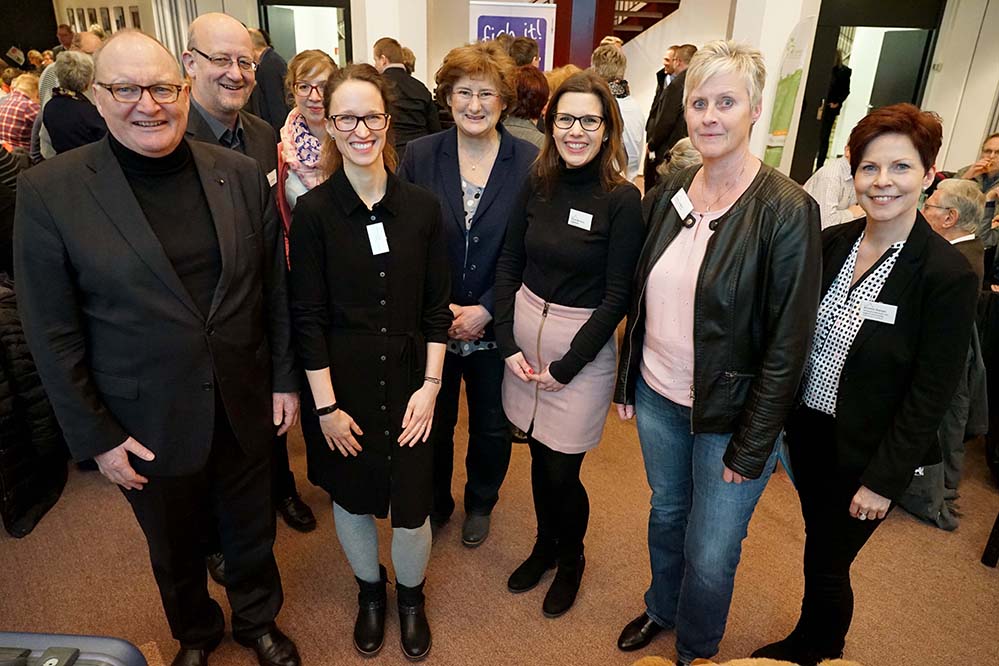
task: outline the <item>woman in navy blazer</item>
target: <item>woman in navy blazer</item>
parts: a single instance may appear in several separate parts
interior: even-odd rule
[[[786,436],[806,529],[804,561],[805,588],[800,619],[790,636],[756,651],[753,656],[784,660],[807,666],[841,655],[854,609],[849,567],[911,480],[916,468],[942,460],[937,433],[965,365],[977,303],[978,279],[963,255],[933,231],[917,209],[921,193],[934,179],[933,161],[941,145],[942,130],[938,117],[907,103],[880,108],[861,120],[851,133],[849,147],[858,202],[868,215],[857,221],[828,228],[823,234],[823,294],[801,391],[801,403],[787,419]]]
[[[450,488],[453,468],[453,433],[457,422],[461,380],[465,380],[469,417],[469,438],[466,459],[467,481],[464,494],[463,543],[470,548],[482,544],[489,532],[489,518],[508,467],[511,453],[510,432],[501,404],[501,386],[505,363],[497,350],[492,325],[495,270],[511,210],[526,182],[537,148],[505,131],[500,121],[515,101],[515,63],[491,41],[456,48],[448,53],[436,75],[438,98],[446,101],[455,119],[455,128],[409,142],[397,176],[434,192],[441,201],[452,279],[451,307],[453,318],[431,439],[434,450],[434,504],[430,519],[437,530],[447,522],[455,507]]]

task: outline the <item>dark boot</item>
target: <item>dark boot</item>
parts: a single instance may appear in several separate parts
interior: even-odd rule
[[[385,617],[387,601],[386,596],[386,585],[387,577],[385,568],[380,566],[380,580],[374,583],[370,583],[355,577],[359,587],[358,600],[358,611],[355,623],[353,637],[355,649],[362,655],[368,657],[376,655],[382,647],[384,638]]]
[[[554,568],[556,563],[555,544],[548,540],[539,538],[536,542],[530,555],[511,575],[508,580],[508,590],[514,593],[521,593],[533,589],[539,583],[545,572]]]
[[[407,587],[397,582],[396,586],[402,650],[407,659],[411,661],[419,661],[425,658],[431,649],[432,641],[430,628],[424,610],[425,598],[423,591],[425,581],[414,587]]]
[[[563,557],[559,559],[557,572],[543,602],[543,613],[546,617],[553,618],[561,616],[571,608],[576,598],[585,566],[585,558],[581,552],[572,559]]]

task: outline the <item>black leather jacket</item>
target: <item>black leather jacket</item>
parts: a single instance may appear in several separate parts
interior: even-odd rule
[[[734,433],[723,458],[728,468],[748,478],[759,478],[795,398],[813,334],[821,287],[822,253],[818,205],[800,186],[764,164],[747,190],[718,221],[699,272],[694,305],[694,376],[691,427],[692,433]],[[680,186],[688,190],[698,167],[691,167],[660,184],[645,197],[642,210],[649,230],[638,264],[618,373],[614,402],[634,405],[635,384],[639,375],[645,325],[644,296],[650,271],[683,227],[671,199]]]

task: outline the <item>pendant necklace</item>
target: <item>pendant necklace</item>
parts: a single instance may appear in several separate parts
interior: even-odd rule
[[[705,213],[710,212],[713,207],[726,195],[731,191],[738,182],[740,182],[746,168],[746,163],[749,161],[744,159],[742,167],[737,177],[721,194],[705,207]],[[702,181],[702,197],[705,197],[706,177]]]

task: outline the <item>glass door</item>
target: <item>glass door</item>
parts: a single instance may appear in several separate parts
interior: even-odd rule
[[[309,49],[318,49],[326,52],[342,67],[352,60],[349,0],[260,0],[260,23],[269,33],[275,50],[288,62],[299,52]]]

